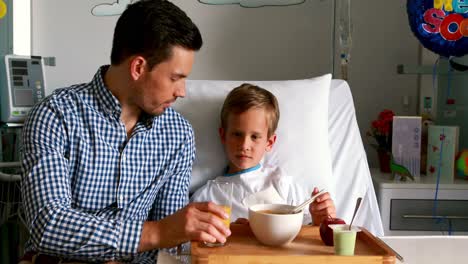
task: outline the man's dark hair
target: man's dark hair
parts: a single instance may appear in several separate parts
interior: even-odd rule
[[[173,46],[179,46],[190,50],[197,51],[201,48],[203,41],[198,28],[186,14],[185,12],[171,2],[164,0],[141,0],[128,6],[118,20],[115,28],[111,58],[111,64],[116,65],[121,63],[130,56],[137,55],[143,56],[147,61],[149,65],[149,69],[171,57]]]

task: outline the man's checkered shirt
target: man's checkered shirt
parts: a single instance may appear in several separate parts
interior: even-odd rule
[[[191,170],[195,151],[193,129],[185,119],[171,108],[166,109],[161,116],[143,115],[134,128],[131,137],[127,137],[126,128],[120,120],[121,107],[118,101],[105,86],[103,77],[108,65],[99,69],[91,82],[57,90],[32,109],[24,126],[22,155],[23,163],[22,196],[30,232],[27,250],[53,255],[61,255],[69,258],[97,261],[109,259],[128,259],[142,264],[143,259],[151,255],[153,264],[155,251],[137,255],[143,222],[147,220],[159,220],[173,213],[187,204]]]

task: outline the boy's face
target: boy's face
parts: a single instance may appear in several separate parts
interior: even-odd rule
[[[229,114],[227,121],[227,129],[220,128],[219,132],[221,140],[225,147],[226,154],[229,161],[229,169],[228,173],[233,173],[256,166],[260,161],[266,152],[270,151],[276,139],[276,135],[272,135],[268,138],[268,128],[267,115],[264,108],[256,108],[250,109],[240,114]]]

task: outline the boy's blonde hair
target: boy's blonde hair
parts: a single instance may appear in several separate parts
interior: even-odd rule
[[[272,93],[265,89],[248,83],[244,83],[238,87],[234,88],[227,96],[224,102],[221,112],[221,124],[222,128],[227,129],[227,121],[230,114],[240,114],[252,108],[261,108],[265,109],[267,115],[268,129],[268,135],[269,137],[275,133],[279,121],[280,113],[277,99]]]

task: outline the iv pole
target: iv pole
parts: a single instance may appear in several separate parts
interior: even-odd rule
[[[336,0],[333,0],[331,1],[332,5],[332,10],[333,14],[331,17],[331,27],[332,25],[331,34],[331,42],[332,46],[331,50],[330,55],[332,62],[332,78],[336,78],[335,73],[335,56],[336,44],[335,40],[336,30]]]
[[[341,69],[341,74],[340,78],[344,80],[348,80],[348,67],[350,59],[350,52],[352,44],[352,33],[351,10],[351,0],[338,0],[340,1],[332,0],[332,6],[333,14],[331,23],[332,27],[331,39],[332,45],[331,55],[332,61],[332,72],[335,76],[336,64],[335,54],[337,46],[336,39],[336,34],[340,35],[339,36],[339,57]],[[336,19],[338,19],[338,24],[336,23]],[[337,30],[337,25],[338,27],[338,33]]]

